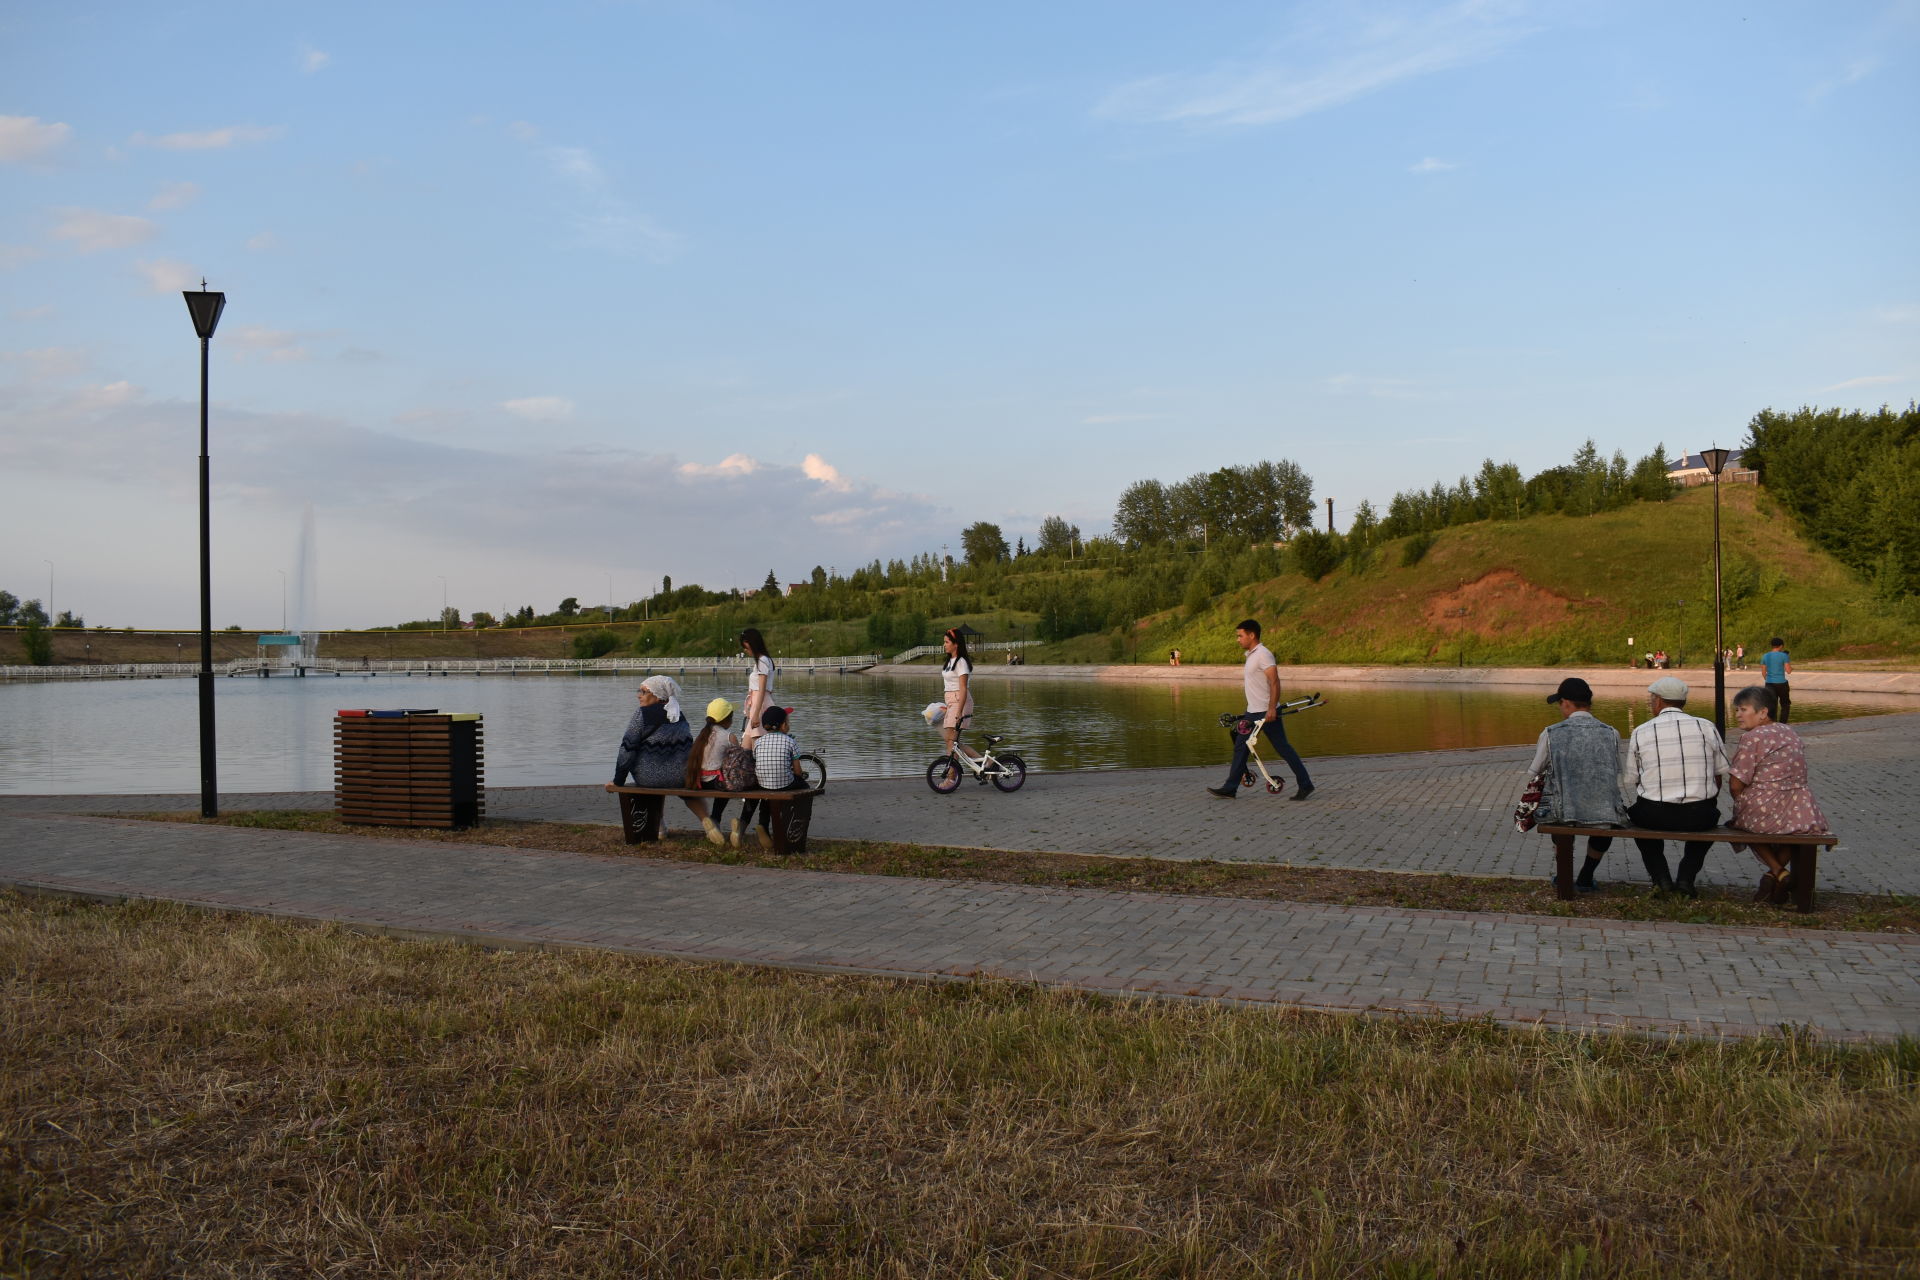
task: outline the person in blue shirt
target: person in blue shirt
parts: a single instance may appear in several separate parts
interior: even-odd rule
[[[1792,670],[1790,656],[1784,646],[1784,639],[1774,636],[1770,641],[1770,650],[1761,657],[1766,689],[1776,696],[1778,707],[1777,723],[1787,723],[1790,719],[1790,691],[1788,678]]]

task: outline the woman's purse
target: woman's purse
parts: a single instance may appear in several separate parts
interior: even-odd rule
[[[1527,784],[1513,814],[1514,828],[1521,833],[1532,831],[1538,823],[1538,815],[1545,787],[1545,770],[1534,774]]]

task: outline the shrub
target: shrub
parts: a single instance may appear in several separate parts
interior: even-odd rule
[[[572,656],[576,658],[589,659],[602,657],[617,647],[620,642],[620,637],[610,630],[601,629],[574,636],[571,643]]]
[[[22,631],[21,637],[28,663],[35,666],[45,666],[50,664],[52,656],[52,639],[43,623],[36,617],[29,617]]]
[[[1430,532],[1422,531],[1411,536],[1403,546],[1401,556],[1401,567],[1411,567],[1419,563],[1431,548],[1435,539]]]

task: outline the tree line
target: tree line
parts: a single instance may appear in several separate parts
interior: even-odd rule
[[[1900,412],[1885,406],[1873,413],[1803,407],[1789,414],[1765,409],[1751,420],[1742,463],[1759,471],[1763,487],[1782,503],[1807,538],[1873,584],[1881,599],[1904,604],[1920,596],[1920,411],[1912,401]]]
[[[1604,458],[1590,438],[1577,450],[1570,464],[1546,469],[1527,479],[1514,463],[1486,460],[1472,477],[1464,475],[1451,486],[1437,480],[1429,489],[1395,493],[1384,518],[1378,520],[1378,534],[1384,538],[1397,538],[1483,520],[1507,520],[1542,514],[1590,515],[1642,501],[1663,501],[1675,492],[1663,444],[1656,444],[1651,452],[1630,465],[1624,453],[1616,450],[1610,459]],[[1373,525],[1373,509],[1363,502],[1354,519],[1355,526]]]

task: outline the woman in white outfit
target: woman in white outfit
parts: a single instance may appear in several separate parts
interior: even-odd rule
[[[964,637],[956,628],[944,632],[943,645],[947,656],[942,668],[945,713],[942,722],[942,733],[950,750],[958,750],[971,758],[976,754],[960,745],[958,739],[960,731],[968,727],[974,708],[970,687],[970,678],[973,668]]]

